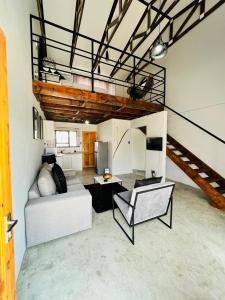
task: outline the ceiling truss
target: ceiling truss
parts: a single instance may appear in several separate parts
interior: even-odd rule
[[[76,43],[77,45],[77,40],[78,38],[77,33],[79,33],[82,18],[85,2],[85,0],[76,0],[75,12],[74,19],[73,37],[72,38],[72,45],[70,59],[70,67],[72,67],[75,53]]]
[[[113,69],[111,73],[111,77],[113,77],[119,70],[121,66],[125,64],[130,57],[142,44],[149,36],[154,30],[166,17],[161,15],[158,11],[152,21],[151,18],[151,13],[152,7],[151,7],[156,1],[157,0],[152,0],[146,8],[136,27],[131,36]],[[166,10],[165,13],[167,15],[172,11],[177,4],[178,4],[179,0],[174,0],[169,6]],[[168,0],[163,0],[160,6],[159,10],[162,11],[164,7]],[[139,30],[141,27],[144,22],[146,25],[145,30],[140,32]],[[124,52],[127,52],[128,50],[130,54],[124,54]]]
[[[41,35],[44,37],[46,37],[46,34],[44,20],[44,16],[43,1],[41,0],[37,0],[37,4],[38,12],[39,17],[43,20],[41,21],[40,22]]]
[[[107,47],[102,45],[105,43],[105,44],[109,44],[113,38],[117,30],[133,0],[114,0],[105,28],[101,39],[101,43],[99,46],[94,64],[94,70],[96,69],[100,60],[103,56],[107,49]],[[118,13],[117,16],[114,16],[117,9],[118,9]]]
[[[194,0],[188,5],[175,15],[171,20],[167,22],[163,29],[161,30],[161,34],[158,35],[149,48],[144,54],[136,66],[136,72],[139,72],[145,69],[148,65],[148,63],[141,61],[144,59],[149,59],[151,50],[154,43],[159,37],[168,31],[169,40],[168,43],[168,47],[170,47],[183,37],[186,34],[196,26],[217,9],[223,4],[225,3],[225,0],[215,1],[215,5],[214,5],[206,11],[206,5],[208,0]],[[131,80],[134,73],[132,70],[128,76],[127,76],[126,80],[129,81]],[[180,23],[180,27],[175,26],[176,22]],[[182,22],[179,21],[182,20]],[[175,28],[176,27],[176,31]]]

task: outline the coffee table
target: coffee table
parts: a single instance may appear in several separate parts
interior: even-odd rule
[[[108,181],[104,181],[104,180],[103,176],[98,176],[94,177],[94,184],[98,183],[98,184],[102,185],[116,183],[120,183],[122,186],[122,180],[115,176],[112,176],[112,178],[107,180]]]
[[[100,212],[106,211],[107,210],[112,209],[112,199],[115,193],[117,193],[126,190],[122,185],[122,180],[115,176],[114,176],[110,179],[106,181],[105,182],[103,176],[97,176],[95,177],[94,178],[94,186],[95,194],[94,198],[95,206],[95,211]]]

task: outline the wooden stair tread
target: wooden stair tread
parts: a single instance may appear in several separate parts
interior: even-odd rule
[[[211,200],[211,204],[215,207],[225,210],[225,198],[223,195],[225,192],[225,179],[211,168],[178,142],[170,136],[168,134],[168,139],[169,145],[175,147],[172,149],[171,147],[167,147],[167,153],[168,157],[178,165],[197,185],[209,196]],[[214,187],[211,183],[215,183],[220,186]],[[202,173],[206,174],[206,177],[201,176],[201,172]],[[182,154],[176,154],[175,151],[178,151]],[[192,168],[191,165],[194,165],[198,168]],[[189,159],[187,160],[183,160],[182,157]]]

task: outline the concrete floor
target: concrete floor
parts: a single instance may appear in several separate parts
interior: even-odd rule
[[[136,242],[134,246],[129,242],[112,218],[112,211],[96,214],[93,210],[93,228],[89,230],[31,248],[27,250],[17,284],[17,300],[24,300],[118,300],[149,300],[153,299],[162,300],[202,300],[225,299],[225,213],[209,206],[203,194],[199,190],[177,183],[174,196],[173,230],[169,229],[157,220],[145,223],[136,227]],[[130,174],[120,176],[123,180],[126,187],[131,188],[136,177],[141,177],[141,175]],[[93,172],[89,171],[79,175],[83,182],[87,184],[93,182]]]

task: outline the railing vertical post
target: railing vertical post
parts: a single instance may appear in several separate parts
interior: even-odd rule
[[[34,81],[34,73],[33,58],[33,44],[32,40],[33,34],[32,17],[30,14],[30,32],[31,48],[31,64],[32,78]]]
[[[163,105],[165,105],[166,90],[166,67],[164,70],[164,78],[163,93]]]
[[[91,72],[91,80],[92,92],[94,92],[94,42],[95,41],[91,40],[91,65],[92,63]]]
[[[136,66],[135,55],[133,58],[133,84],[135,87],[136,83],[136,69],[135,71]]]

